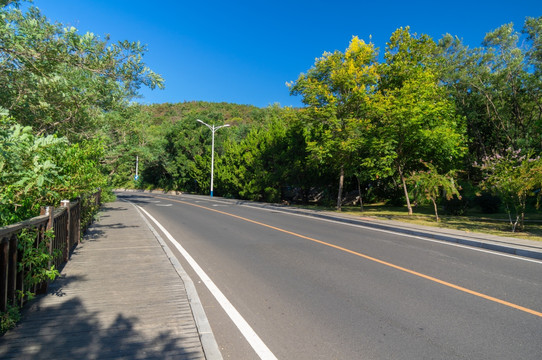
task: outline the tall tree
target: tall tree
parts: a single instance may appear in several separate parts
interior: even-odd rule
[[[385,58],[386,62],[381,65],[381,78],[376,105],[378,122],[373,136],[378,146],[372,147],[377,154],[382,154],[381,158],[400,178],[406,201],[409,214],[412,212],[406,180],[407,174],[420,166],[420,160],[433,161],[439,168],[451,168],[454,160],[462,155],[464,149],[461,119],[456,116],[454,105],[446,96],[444,89],[439,85],[437,59],[438,50],[433,40],[426,35],[418,37],[407,27],[396,30],[391,37],[386,50]],[[385,169],[386,164],[380,166]]]
[[[301,95],[303,103],[309,106],[302,115],[307,125],[309,138],[308,146],[311,152],[320,161],[336,165],[339,173],[339,183],[337,201],[337,209],[341,210],[343,187],[346,169],[363,137],[363,129],[371,126],[368,115],[371,104],[370,99],[375,90],[375,86],[378,78],[376,62],[377,53],[372,43],[368,44],[354,36],[345,52],[324,53],[322,57],[317,59],[313,67],[305,74],[301,74],[296,81],[288,84],[292,95]]]
[[[110,44],[108,37],[104,40],[91,33],[80,35],[74,27],[68,28],[59,23],[51,23],[36,7],[30,6],[26,12],[14,6],[5,6],[0,9],[0,106],[9,110],[10,114],[23,124],[31,126],[40,133],[59,133],[75,140],[92,137],[95,130],[100,126],[104,111],[110,111],[128,105],[128,100],[135,95],[141,86],[162,87],[164,82],[161,77],[146,67],[142,60],[146,48],[138,42],[123,41]]]
[[[467,119],[467,128],[470,141],[471,162],[478,161],[496,152],[501,153],[510,147],[540,151],[542,147],[542,106],[541,53],[542,18],[527,18],[523,31],[528,38],[520,41],[522,35],[514,30],[513,24],[506,24],[486,34],[481,47],[470,49],[457,38],[447,35],[438,43],[444,51],[441,59],[445,70],[442,77],[456,103],[458,112]]]

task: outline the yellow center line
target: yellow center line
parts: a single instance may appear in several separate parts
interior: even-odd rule
[[[450,283],[428,275],[381,260],[352,250],[336,245],[313,238],[293,232],[280,228],[226,212],[187,202],[168,198],[161,198],[200,208],[225,215],[258,225],[284,233],[337,249],[342,251],[401,271],[423,278],[448,287],[494,302],[534,315],[542,318],[542,312],[537,311],[503,300],[481,293]]]

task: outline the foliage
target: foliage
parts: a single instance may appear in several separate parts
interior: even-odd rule
[[[520,150],[514,150],[510,148],[503,154],[496,154],[484,158],[481,167],[485,175],[482,185],[486,189],[491,191],[503,200],[507,210],[511,227],[514,233],[517,229],[523,230],[524,224],[526,204],[528,196],[534,196],[537,191],[540,200],[540,190],[542,187],[542,161],[540,156],[533,158],[532,152],[525,153]]]
[[[107,180],[101,171],[100,162],[103,155],[103,148],[98,141],[87,141],[69,146],[67,139],[54,136],[34,135],[30,127],[24,127],[4,119],[0,126],[0,186],[2,190],[0,194],[0,225],[5,225],[23,220],[38,215],[40,206],[50,205],[57,206],[62,199],[70,199],[85,193],[92,193],[99,187],[107,186]]]
[[[303,117],[308,129],[308,147],[311,152],[319,161],[337,167],[339,172],[339,189],[337,203],[337,210],[341,208],[345,168],[354,158],[354,154],[362,144],[368,130],[371,126],[368,115],[371,104],[371,96],[374,92],[378,76],[376,62],[377,53],[372,43],[368,44],[354,36],[344,53],[337,51],[333,53],[325,52],[322,57],[317,59],[313,67],[305,74],[301,74],[295,83],[288,84],[291,94],[303,96],[303,101],[308,107]]]
[[[29,125],[39,133],[56,133],[75,140],[92,138],[95,131],[102,126],[104,118],[104,111],[110,111],[127,106],[126,100],[134,96],[142,85],[153,88],[164,86],[161,77],[146,67],[141,59],[147,48],[138,42],[123,41],[116,43],[108,44],[109,39],[102,40],[93,33],[79,34],[74,27],[68,28],[59,23],[51,23],[36,7],[30,6],[25,12],[15,7],[0,8],[0,105],[9,110],[11,115],[23,125]]]
[[[63,177],[60,171],[58,159],[62,158],[67,146],[67,141],[51,135],[47,136],[34,136],[30,127],[25,127],[17,124],[6,127],[0,127],[0,142],[1,146],[0,159],[0,185],[2,189],[0,196],[0,224],[4,225],[16,222],[34,216],[38,215],[40,205],[50,204],[59,198],[58,190],[53,187],[62,182]]]
[[[448,200],[452,199],[454,195],[461,200],[461,196],[459,192],[454,179],[455,171],[451,171],[446,174],[439,174],[435,166],[429,163],[424,163],[428,170],[415,172],[411,175],[408,181],[414,184],[415,191],[416,195],[432,201],[435,213],[436,222],[439,222],[439,218],[437,205],[437,201],[443,194],[447,201]]]
[[[421,160],[434,162],[442,169],[449,169],[453,167],[456,160],[465,153],[462,119],[456,115],[454,105],[445,95],[444,90],[439,84],[435,60],[437,48],[432,39],[425,35],[418,37],[410,32],[409,28],[397,30],[391,37],[385,55],[386,62],[380,67],[382,74],[375,109],[377,120],[373,137],[373,149],[381,163],[379,168],[392,170],[399,176],[405,195],[409,214],[412,214],[405,174],[418,168]]]
[[[0,335],[2,335],[9,330],[15,327],[16,323],[19,321],[21,317],[19,309],[17,306],[7,305],[7,312],[0,312]]]
[[[514,30],[513,24],[506,24],[486,34],[482,47],[470,49],[457,38],[447,35],[440,40],[439,45],[443,52],[441,57],[442,79],[456,105],[458,113],[467,118],[467,131],[470,141],[470,162],[479,161],[484,157],[491,156],[495,153],[502,153],[509,147],[540,151],[542,142],[542,124],[540,120],[542,113],[542,94],[540,89],[542,84],[540,54],[542,53],[540,40],[542,33],[542,17],[537,18],[527,18],[522,31],[528,36],[522,39],[520,34]]]
[[[274,202],[280,201],[280,194],[282,182],[287,174],[287,167],[291,160],[288,156],[286,137],[287,131],[287,124],[280,119],[274,118],[269,120],[260,127],[254,127],[241,142],[237,143],[230,141],[225,144],[225,152],[217,168],[217,178],[225,193],[231,196],[237,196],[244,199]]]
[[[498,213],[502,204],[501,199],[497,196],[491,194],[491,193],[484,191],[476,199],[476,203],[481,209],[483,213],[491,214]]]
[[[18,271],[24,273],[23,283],[26,290],[49,280],[54,280],[59,274],[58,270],[53,265],[49,265],[54,258],[59,255],[58,253],[50,254],[49,249],[49,244],[54,237],[54,233],[52,229],[44,233],[42,241],[37,242],[37,230],[33,229],[23,229],[18,236],[18,250],[21,255],[21,261],[18,262]],[[19,294],[22,297],[27,296],[31,299],[35,294],[28,290]]]

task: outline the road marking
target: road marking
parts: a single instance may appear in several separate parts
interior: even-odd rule
[[[528,258],[520,255],[510,254],[488,249],[475,247],[468,245],[443,240],[439,240],[417,235],[413,235],[396,231],[376,228],[374,227],[351,223],[338,220],[327,219],[306,214],[301,214],[274,208],[270,208],[255,206],[249,204],[241,203],[240,206],[271,212],[280,213],[290,216],[295,216],[309,218],[313,220],[321,221],[339,224],[343,226],[348,226],[366,229],[371,231],[380,232],[403,236],[444,245],[458,247],[472,251],[482,252],[498,256],[512,258],[518,260],[540,264],[542,264],[542,260],[532,258]],[[213,199],[214,200],[207,200],[230,205],[232,204],[226,202]],[[360,217],[360,219],[369,221],[374,220],[370,218]],[[166,198],[169,200],[178,201],[175,199]],[[200,203],[204,201],[196,201]]]
[[[166,236],[184,257],[207,287],[224,310],[240,331],[261,359],[268,360],[278,359],[275,356],[256,333],[231,303],[199,265],[191,256],[169,232],[151,215],[145,210],[139,206],[136,206],[147,215]]]
[[[542,318],[542,312],[531,309],[503,300],[481,293],[456,285],[422,273],[387,262],[346,248],[293,232],[280,228],[236,215],[219,210],[206,207],[201,205],[189,203],[184,201],[171,199],[174,201],[225,215],[268,228],[291,235],[343,251],[380,264],[417,276],[434,282],[454,289],[469,294],[525,312]]]
[[[264,211],[280,213],[290,216],[295,216],[309,218],[314,220],[328,222],[348,226],[365,229],[372,231],[385,233],[423,240],[423,241],[432,242],[444,245],[458,247],[470,250],[471,251],[475,251],[492,254],[493,255],[511,258],[518,260],[542,264],[542,261],[537,259],[523,257],[519,255],[509,254],[487,249],[474,247],[472,246],[447,241],[428,238],[423,236],[413,235],[405,233],[401,233],[397,231],[381,229],[369,226],[345,222],[338,220],[327,219],[304,214],[295,213],[278,209],[263,208],[261,207],[243,204],[241,206]],[[360,219],[370,221],[374,219],[360,217]]]
[[[170,203],[168,204],[155,204],[156,206],[165,207],[169,207],[173,205]]]

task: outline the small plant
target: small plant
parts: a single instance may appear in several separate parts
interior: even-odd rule
[[[9,330],[15,327],[16,323],[20,320],[20,312],[18,306],[7,305],[7,312],[0,312],[0,335],[2,335]]]
[[[18,251],[22,254],[21,260],[18,264],[18,271],[24,273],[23,282],[25,291],[18,290],[17,292],[20,299],[26,298],[30,301],[36,294],[29,290],[42,283],[49,280],[54,280],[59,274],[55,266],[50,264],[54,257],[60,255],[58,250],[52,254],[49,253],[49,243],[54,238],[54,233],[52,229],[45,232],[42,241],[36,244],[37,234],[37,230],[27,228],[22,230],[18,236]],[[12,305],[8,305],[6,312],[0,313],[1,324],[0,327],[0,334],[3,334],[14,326],[20,319],[20,310],[18,306]]]
[[[415,188],[415,193],[418,198],[423,198],[432,202],[434,209],[436,221],[439,223],[440,219],[438,214],[437,201],[443,194],[446,200],[451,200],[455,194],[460,201],[461,197],[454,180],[455,172],[451,171],[446,174],[439,174],[435,166],[429,163],[423,162],[423,164],[427,167],[428,171],[420,171],[412,174],[409,179],[409,182],[413,183]]]
[[[25,289],[29,289],[43,282],[55,279],[59,274],[58,270],[54,266],[49,264],[54,258],[58,253],[49,254],[49,244],[54,237],[54,233],[52,229],[44,233],[43,241],[39,242],[36,247],[37,230],[31,229],[23,229],[19,236],[18,249],[22,254],[22,259],[18,264],[18,270],[24,272],[24,285]],[[35,294],[27,290],[24,294],[18,294],[21,296],[27,296],[31,299]]]

